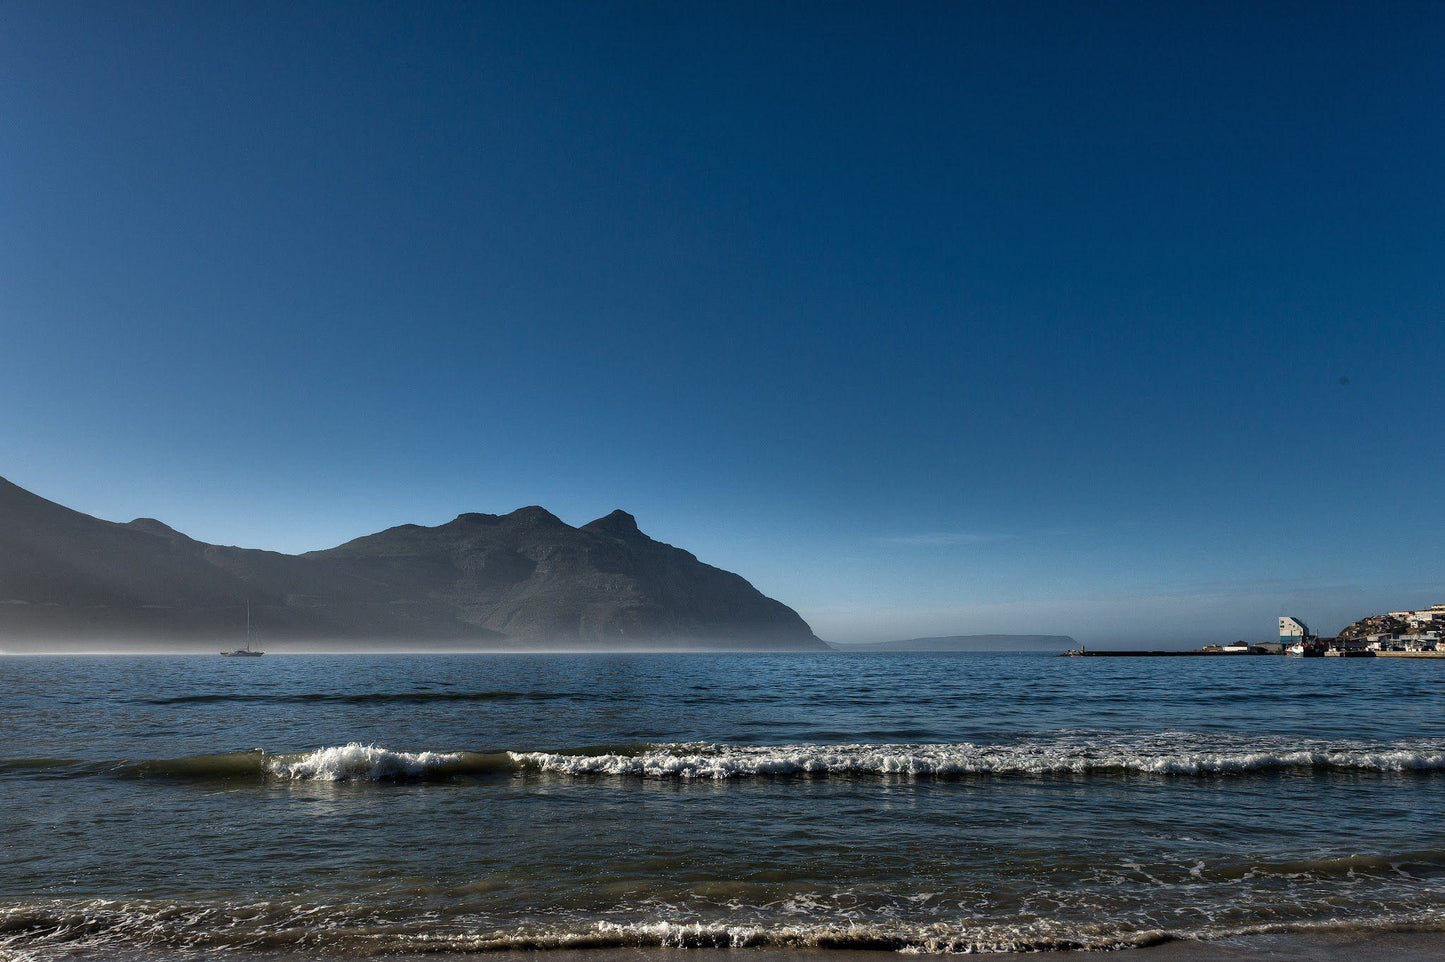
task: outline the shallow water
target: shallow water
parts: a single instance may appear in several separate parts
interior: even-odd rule
[[[320,656],[0,659],[0,946],[31,955],[257,948],[355,953],[610,945],[814,945],[945,951],[1123,946],[1252,932],[1445,927],[1445,665],[1434,662],[1276,658],[1106,659],[930,654],[926,655]]]

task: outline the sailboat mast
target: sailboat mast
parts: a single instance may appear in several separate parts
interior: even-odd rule
[[[246,642],[247,650],[250,650],[251,644],[252,629],[251,608],[251,604],[248,600],[247,605]]]

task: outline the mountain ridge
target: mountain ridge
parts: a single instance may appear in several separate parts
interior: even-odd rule
[[[437,526],[401,524],[329,548],[296,554],[203,543],[152,517],[112,523],[53,503],[0,477],[0,645],[10,640],[205,642],[233,640],[250,602],[266,643],[278,640],[470,647],[599,649],[677,647],[790,648],[826,650],[797,612],[762,594],[740,576],[703,563],[688,551],[652,539],[621,509],[575,528],[536,504],[501,515],[467,512]]]

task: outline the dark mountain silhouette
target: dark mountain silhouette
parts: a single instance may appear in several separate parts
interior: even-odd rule
[[[703,564],[689,552],[650,539],[622,510],[575,528],[540,507],[526,507],[505,515],[463,514],[440,526],[402,525],[326,550],[297,555],[214,545],[192,539],[155,519],[143,518],[122,525],[61,507],[0,478],[0,647],[46,641],[76,648],[87,642],[233,642],[244,624],[246,603],[252,603],[261,640],[331,641],[370,646],[635,648],[716,646],[736,648],[825,648],[793,610],[761,594],[740,576]]]

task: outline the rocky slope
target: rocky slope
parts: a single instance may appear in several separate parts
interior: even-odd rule
[[[198,542],[151,518],[116,524],[64,508],[0,479],[0,648],[60,640],[72,648],[85,641],[224,642],[238,639],[248,600],[254,608],[259,640],[330,641],[382,646],[631,648],[720,646],[734,648],[825,648],[801,618],[788,607],[759,593],[744,578],[702,563],[687,551],[651,539],[621,510],[578,528],[536,506],[503,515],[464,514],[440,526],[402,525],[326,550],[296,556]]]
[[[1401,634],[1410,632],[1409,625],[1401,619],[1382,614],[1363,618],[1347,626],[1339,632],[1338,637],[1342,639],[1360,638],[1371,635],[1388,634]]]

